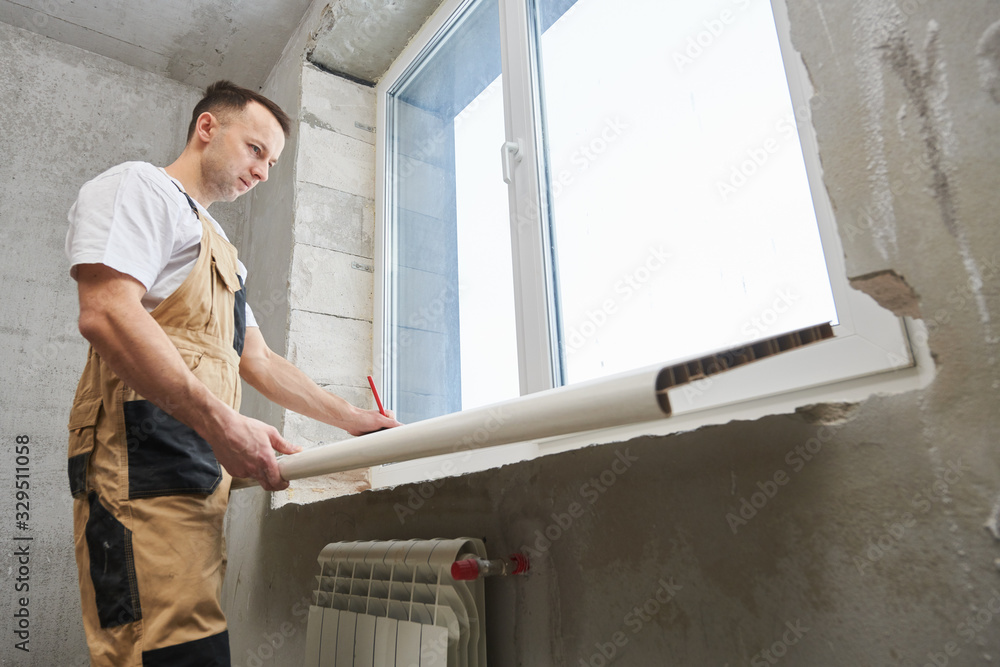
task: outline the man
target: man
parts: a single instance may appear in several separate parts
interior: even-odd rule
[[[116,166],[85,185],[70,212],[67,251],[79,293],[81,334],[92,344],[70,414],[69,475],[74,501],[74,530],[84,621],[93,666],[230,666],[228,636],[220,599],[225,560],[222,526],[232,476],[255,478],[267,491],[284,489],[274,451],[289,454],[299,450],[269,425],[239,414],[240,376],[268,398],[292,410],[343,428],[355,436],[399,424],[376,411],[360,410],[320,388],[295,367],[268,348],[244,299],[245,270],[232,246],[206,209],[215,201],[232,201],[268,178],[289,133],[289,118],[276,104],[254,92],[222,80],[210,86],[194,111],[183,153],[165,169],[137,161]]]

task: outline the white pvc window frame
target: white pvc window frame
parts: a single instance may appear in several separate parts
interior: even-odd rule
[[[455,454],[371,469],[372,488],[461,474],[570,449],[646,435],[661,435],[709,424],[794,410],[798,406],[820,402],[860,400],[870,394],[911,390],[927,383],[933,367],[926,349],[911,348],[911,337],[923,331],[921,322],[900,319],[848,285],[841,238],[823,181],[818,146],[810,115],[811,86],[802,60],[791,45],[786,0],[771,0],[781,51],[839,321],[833,338],[786,355],[721,374],[669,394],[675,416],[664,420],[480,450],[474,448]],[[537,133],[540,123],[537,83],[534,78],[535,49],[528,0],[500,0],[506,142],[517,146],[518,158],[511,161],[509,192],[521,395],[529,394],[559,386],[558,347],[549,264],[547,207],[540,192],[542,161]],[[376,86],[375,315],[372,355],[390,408],[394,399],[390,339],[391,295],[386,295],[391,246],[389,213],[392,193],[386,177],[391,173],[389,135],[392,121],[386,94],[473,0],[446,0],[418,33]]]

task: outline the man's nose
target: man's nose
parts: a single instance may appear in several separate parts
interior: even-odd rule
[[[268,176],[269,168],[267,164],[260,165],[258,164],[253,167],[251,171],[252,174],[258,181],[263,182],[267,180]]]

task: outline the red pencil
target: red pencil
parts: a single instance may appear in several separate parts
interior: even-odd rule
[[[372,376],[367,376],[368,381],[376,402],[378,406],[380,412],[383,416],[387,416],[382,404],[378,393],[375,386]]]

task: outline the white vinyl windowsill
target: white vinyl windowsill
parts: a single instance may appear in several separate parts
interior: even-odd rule
[[[468,474],[589,446],[624,441],[647,436],[664,436],[737,420],[754,420],[770,415],[791,413],[801,407],[826,403],[859,403],[872,396],[909,392],[926,387],[934,378],[934,365],[927,343],[927,332],[921,320],[899,320],[879,307],[864,294],[855,293],[858,301],[867,302],[885,318],[897,319],[896,330],[871,339],[859,334],[840,336],[670,389],[668,394],[673,414],[660,419],[490,447],[487,432],[479,438],[472,432],[468,446],[454,453],[370,468],[370,482],[372,490]],[[750,388],[756,388],[756,397],[747,400]]]

